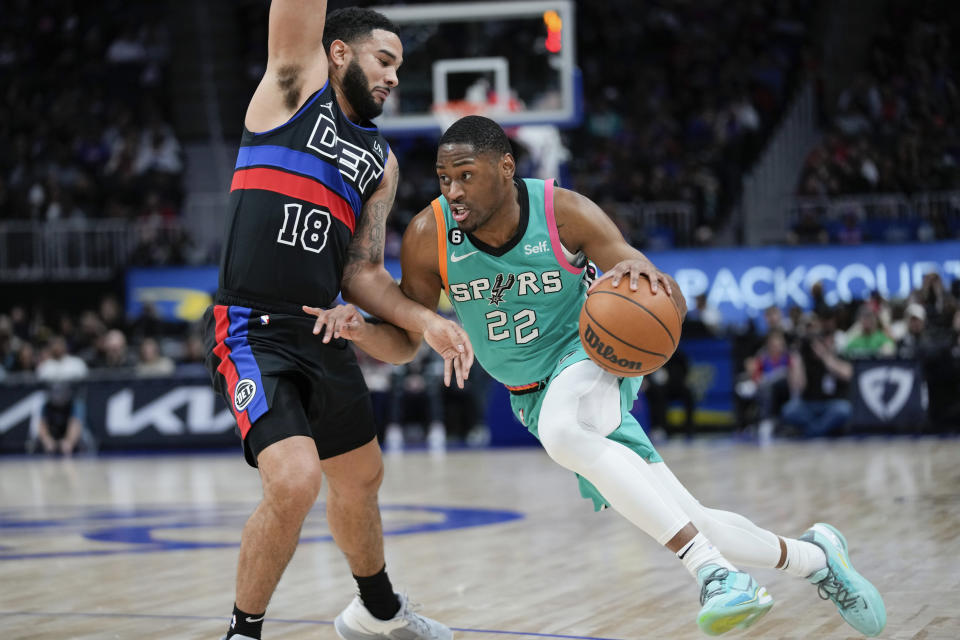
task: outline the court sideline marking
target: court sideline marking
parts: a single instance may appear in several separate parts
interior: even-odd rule
[[[36,617],[66,617],[130,619],[183,620],[195,620],[224,622],[227,620],[221,616],[177,615],[145,614],[98,612],[94,613],[84,612],[54,612],[32,611],[6,611],[0,610],[0,616],[5,617],[19,616]],[[625,640],[625,639],[528,632],[482,629],[475,629],[451,627],[454,631],[466,633],[482,633],[518,637],[551,638],[565,640]],[[333,622],[322,620],[286,619],[274,618],[266,618],[267,622],[276,623],[315,625],[327,625],[332,626]]]

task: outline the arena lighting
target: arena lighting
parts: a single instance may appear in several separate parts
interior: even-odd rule
[[[544,12],[543,17],[544,22],[547,27],[548,33],[545,44],[546,49],[552,53],[558,53],[561,49],[562,20],[556,11],[551,10]]]

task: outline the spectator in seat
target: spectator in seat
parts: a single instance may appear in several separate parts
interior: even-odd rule
[[[57,382],[49,388],[38,426],[38,439],[45,453],[58,454],[69,457],[76,451],[83,435],[83,415],[82,406],[76,395],[75,389],[65,382]]]
[[[778,328],[767,333],[764,344],[756,354],[746,359],[744,368],[749,379],[741,380],[736,386],[736,392],[740,399],[746,403],[755,405],[758,435],[762,443],[769,441],[773,434],[780,408],[789,398],[789,388],[787,382],[787,375],[790,364],[790,357],[784,332]]]
[[[433,357],[434,352],[424,343],[411,362],[394,367],[391,379],[391,388],[388,415],[388,423],[385,430],[385,443],[387,451],[397,451],[403,447],[407,438],[405,427],[409,417],[427,425],[426,443],[429,448],[436,451],[443,450],[446,445],[446,431],[444,423],[442,388],[443,360]]]
[[[11,373],[34,373],[36,368],[36,352],[32,344],[28,342],[21,341],[19,347],[16,352],[16,356],[10,370]]]
[[[108,329],[116,329],[122,331],[126,331],[127,326],[125,318],[119,302],[115,296],[111,295],[107,295],[101,299],[99,307],[99,315],[104,326]]]
[[[66,340],[62,335],[55,335],[50,341],[47,356],[37,367],[36,374],[39,379],[52,382],[57,381],[66,381],[84,378],[88,375],[87,365],[82,359],[69,353]]]
[[[709,305],[706,293],[700,293],[695,298],[695,303],[688,313],[684,323],[684,333],[688,336],[705,337],[718,336],[722,331],[722,316],[717,308]]]
[[[929,324],[944,327],[949,326],[951,313],[950,304],[951,295],[944,285],[942,278],[937,272],[926,273],[923,279],[920,291],[918,293],[919,301],[924,307],[927,313],[927,320]]]
[[[175,368],[177,377],[187,377],[191,376],[207,378],[208,373],[204,365],[204,361],[206,353],[202,338],[196,334],[190,334],[183,347],[183,352]]]
[[[782,422],[798,429],[803,437],[811,438],[832,435],[841,430],[851,416],[852,406],[847,397],[848,382],[852,375],[852,366],[836,357],[832,331],[823,332],[815,322],[808,336],[801,340],[790,361],[788,380],[792,397],[783,408],[781,415]]]
[[[912,303],[907,306],[905,313],[906,319],[906,332],[896,344],[896,354],[899,358],[924,362],[931,360],[937,353],[943,345],[939,344],[934,335],[927,330],[926,319],[926,309],[918,303]]]
[[[930,401],[930,419],[935,428],[945,431],[956,432],[960,424],[960,396],[957,392],[960,387],[960,310],[956,310],[953,315],[947,348],[941,352],[941,356],[935,362],[935,368],[929,377],[931,394]]]
[[[670,402],[676,400],[682,403],[684,410],[684,428],[687,439],[692,438],[694,429],[695,396],[688,383],[689,361],[683,350],[678,350],[667,362],[664,366],[645,377],[643,390],[649,405],[651,426],[656,429],[661,429],[669,434],[667,419],[667,407]]]
[[[0,314],[0,378],[5,373],[13,369],[16,360],[19,341],[13,336],[12,323],[7,315]]]
[[[160,350],[158,342],[153,338],[147,337],[141,342],[139,350],[139,361],[136,366],[136,375],[141,378],[150,377],[167,377],[172,375],[175,369],[175,365],[172,359],[162,354]]]
[[[954,313],[951,329],[940,329],[929,324],[926,320],[926,310],[921,304],[912,303],[907,306],[906,313],[907,330],[897,344],[897,357],[920,362],[927,384],[929,403],[929,423],[937,430],[953,429],[960,425],[960,403],[957,392],[960,387],[960,310]]]
[[[101,342],[99,355],[95,363],[95,368],[131,368],[136,364],[128,349],[126,336],[123,332],[117,329],[111,329],[104,336]]]
[[[781,332],[783,338],[788,342],[792,341],[794,327],[791,319],[784,316],[782,310],[777,305],[771,305],[764,310],[764,318],[766,325],[768,334],[776,331]]]
[[[861,306],[858,315],[858,320],[848,333],[849,338],[842,354],[849,358],[864,358],[889,357],[895,355],[896,345],[880,324],[877,311],[868,303]]]
[[[441,387],[444,424],[448,441],[462,442],[469,446],[479,447],[489,445],[491,437],[490,431],[485,419],[487,391],[491,378],[476,361],[470,371],[469,380],[464,389],[460,389],[454,385],[450,387]]]

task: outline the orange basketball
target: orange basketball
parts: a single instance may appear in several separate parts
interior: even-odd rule
[[[589,294],[580,314],[579,321],[580,339],[589,357],[602,368],[619,377],[633,377],[648,374],[661,367],[673,354],[680,338],[681,318],[676,305],[661,284],[655,294],[651,293],[648,279],[641,278],[637,292],[629,288],[629,277],[624,277],[615,289],[611,284],[611,279],[605,279]]]

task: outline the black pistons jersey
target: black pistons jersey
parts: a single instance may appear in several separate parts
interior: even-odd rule
[[[338,295],[347,251],[364,204],[381,182],[390,146],[375,127],[361,127],[349,121],[339,107],[329,81],[284,124],[266,132],[254,133],[244,128],[231,189],[217,296],[218,304],[252,307],[269,311],[301,314],[301,305],[329,306]]]

